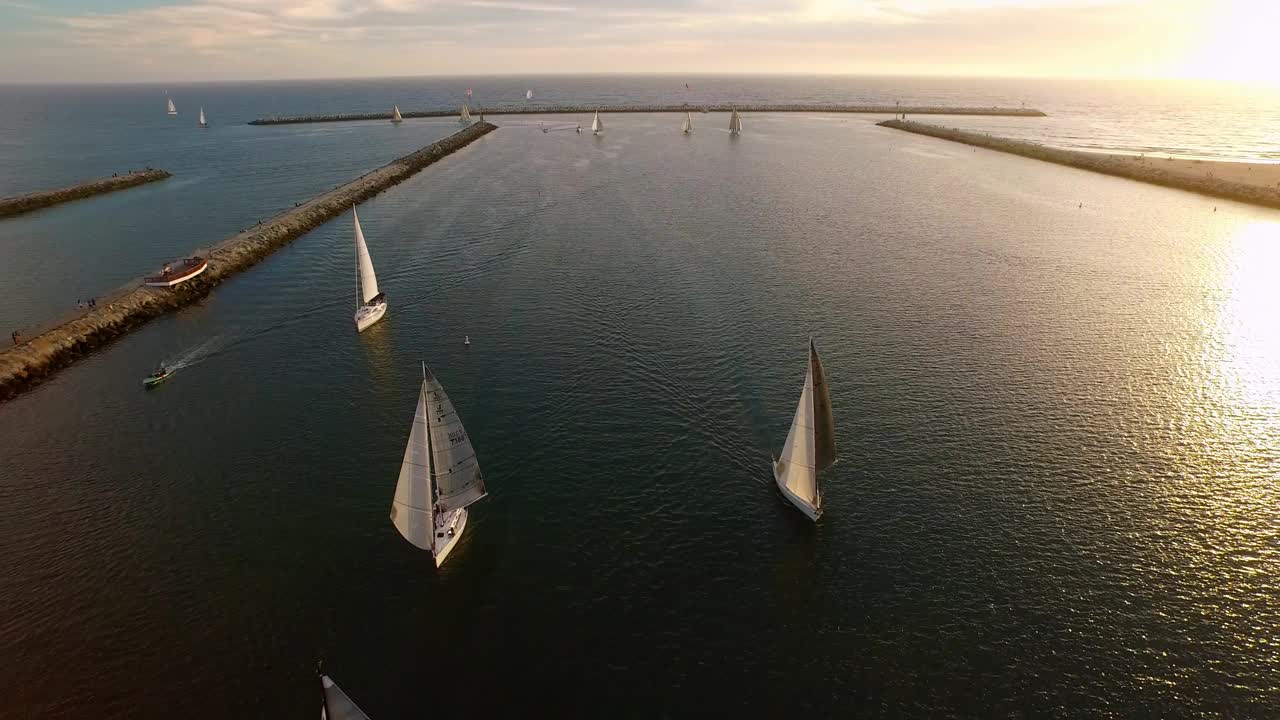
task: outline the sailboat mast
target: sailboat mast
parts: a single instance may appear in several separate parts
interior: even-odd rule
[[[435,463],[431,443],[432,411],[430,405],[430,398],[426,395],[427,391],[425,361],[422,362],[423,379],[421,390],[423,407],[426,415],[426,422],[422,431],[426,441],[425,445],[427,458],[428,506],[428,530],[430,534],[433,557],[436,553],[435,510]]]
[[[362,290],[360,278],[360,271],[359,267],[360,263],[359,255],[360,251],[359,244],[359,236],[353,228],[353,238],[355,246],[356,289],[357,295],[356,310],[362,306]],[[353,225],[358,228],[358,214],[353,203]]]
[[[322,710],[322,717],[324,720],[328,720],[332,717],[329,711],[327,700],[327,694],[325,691],[323,671],[318,667],[318,678],[321,688]]]

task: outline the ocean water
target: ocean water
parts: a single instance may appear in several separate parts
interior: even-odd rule
[[[1280,338],[1275,319],[1280,213],[876,128],[872,117],[748,115],[743,137],[730,138],[722,115],[709,114],[685,138],[671,115],[610,115],[605,136],[538,130],[565,117],[495,118],[501,129],[362,206],[360,218],[392,310],[379,326],[355,335],[350,218],[321,226],[185,310],[152,322],[0,408],[0,688],[14,717],[314,717],[318,660],[373,718],[507,712],[549,701],[560,713],[650,715],[818,713],[822,715],[1271,717],[1280,701]],[[178,194],[155,185],[18,219],[69,258],[109,239],[101,270],[185,247],[177,239],[119,228],[166,209],[214,240],[319,188],[370,168],[456,126],[414,119],[395,129],[381,123],[221,131],[276,139]],[[387,514],[417,395],[420,361],[428,361],[460,410],[491,488],[441,572],[392,529]],[[777,496],[767,465],[794,412],[810,334],[828,367],[841,459],[826,479],[826,515],[815,527]],[[330,86],[276,89],[288,102],[244,101],[237,115],[359,108],[381,98]],[[14,292],[12,220],[0,222],[4,306],[55,281],[35,266]],[[184,363],[171,382],[144,393],[138,380],[159,357]],[[80,172],[75,158],[48,151],[44,178]],[[150,133],[130,131],[108,151],[122,156]],[[168,168],[181,153],[161,148],[146,162]],[[206,159],[224,152],[213,136],[197,141]]]

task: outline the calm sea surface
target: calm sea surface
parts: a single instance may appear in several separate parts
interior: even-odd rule
[[[310,717],[317,711],[317,659],[374,719],[553,708],[561,715],[755,715],[1275,717],[1280,695],[1280,213],[876,128],[872,116],[747,115],[743,137],[729,138],[724,115],[696,115],[688,138],[671,115],[610,115],[605,136],[541,131],[567,117],[494,118],[501,129],[359,209],[390,314],[362,336],[353,331],[354,264],[349,216],[311,232],[186,310],[154,321],[0,408],[0,681],[5,717]],[[257,115],[454,105],[467,85],[515,103],[527,84],[545,102],[678,100],[669,78],[551,78],[0,90],[0,195],[152,164],[176,173],[164,182],[0,222],[0,327],[29,325],[457,129],[447,119],[260,128],[242,125]],[[493,494],[475,507],[466,536],[440,572],[392,528],[387,515],[417,396],[421,359],[434,368],[468,427]],[[1029,82],[702,78],[692,92],[752,101],[1012,103],[1115,118],[1131,111],[1113,85],[1064,97]],[[777,496],[767,459],[783,442],[801,385],[810,333],[828,367],[841,459],[826,479],[826,515],[815,527]],[[1155,145],[1250,158],[1275,154],[1275,127],[1236,121],[1231,147],[1148,114]],[[161,357],[185,364],[169,383],[143,393],[139,378]],[[1135,135],[1077,143],[1135,148]],[[166,88],[183,114],[163,115]],[[213,127],[193,128],[200,103]]]

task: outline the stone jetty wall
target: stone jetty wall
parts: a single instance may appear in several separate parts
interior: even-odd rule
[[[36,192],[0,199],[0,217],[14,216],[62,203],[123,189],[168,178],[172,175],[164,170],[149,169],[93,180],[62,188]]]
[[[1280,209],[1280,188],[1238,182],[1214,177],[1210,175],[1190,175],[1161,168],[1158,163],[1136,156],[1103,154],[1049,147],[1031,142],[1015,140],[912,121],[887,120],[878,125],[1073,167],[1228,199]]]
[[[207,255],[209,269],[195,278],[172,288],[155,288],[143,286],[141,279],[92,308],[33,337],[20,339],[20,343],[0,352],[0,401],[9,399],[95,349],[159,315],[184,307],[208,294],[218,283],[248,268],[286,244],[380,192],[413,176],[424,168],[496,129],[491,123],[477,123],[457,133],[392,162],[357,179],[220,242]]]
[[[728,112],[736,108],[739,112],[792,112],[894,114],[901,112],[920,115],[969,115],[1043,117],[1045,113],[1033,108],[971,107],[900,107],[894,106],[787,104],[781,105],[742,105],[717,104],[713,105],[666,105],[536,106],[502,106],[489,108],[473,107],[473,114],[485,113],[489,115],[558,114],[623,113]],[[273,125],[307,123],[373,120],[391,120],[390,112],[299,116],[264,117],[250,121],[249,125]],[[458,116],[459,108],[444,110],[402,111],[402,118],[433,118]]]

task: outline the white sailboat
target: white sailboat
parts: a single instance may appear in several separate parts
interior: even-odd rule
[[[467,506],[487,496],[485,483],[469,438],[455,409],[441,385],[423,363],[423,378],[413,424],[403,459],[390,516],[393,524],[403,537],[415,546],[432,552],[437,568],[443,563],[464,532],[468,518]]]
[[[812,339],[810,339],[808,367],[798,407],[780,457],[773,460],[773,471],[777,485],[784,496],[812,520],[817,521],[822,514],[822,493],[818,480],[818,474],[836,462],[834,426],[828,387],[824,370]]]
[[[729,125],[729,130],[731,135],[737,135],[741,133],[742,129],[742,123],[741,118],[737,110],[732,109]]]
[[[591,127],[593,135],[598,135],[604,131],[604,125],[600,118],[598,109],[595,113]]]
[[[687,134],[691,133],[693,127],[692,125],[691,112],[686,112],[686,117],[683,123],[682,130],[683,134]]]
[[[200,107],[198,123],[198,127],[203,128],[207,128],[208,126],[203,109],[203,107]]]
[[[321,720],[370,720],[369,716],[362,711],[341,688],[326,675],[320,674],[322,693]]]
[[[393,112],[391,122],[397,124],[403,121],[398,105],[393,105]]]
[[[469,106],[464,103],[461,107],[460,111],[459,122],[464,124],[469,123],[473,120],[472,119]]]
[[[167,114],[171,116],[176,116],[177,112],[174,103],[171,98],[167,98]]]
[[[526,92],[526,100],[532,100],[534,96],[533,91],[529,88]]]
[[[379,291],[376,277],[365,239],[358,218],[355,207],[353,205],[353,217],[357,262],[357,308],[354,318],[359,333],[382,318],[387,310],[387,304],[384,294]]]

